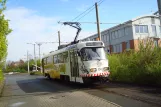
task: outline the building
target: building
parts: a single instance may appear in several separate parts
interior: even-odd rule
[[[118,25],[111,28],[105,30],[101,32],[101,40],[104,42],[106,47],[105,48],[106,51],[112,53],[118,53],[122,52],[127,49],[137,49],[138,47],[138,41],[139,37],[141,39],[149,37],[153,39],[154,41],[155,46],[157,46],[159,41],[161,37],[161,29],[159,17],[155,15],[146,15],[148,16],[144,16],[133,19]],[[86,38],[82,39],[82,41],[95,41],[98,36],[99,35],[95,34],[91,36]]]

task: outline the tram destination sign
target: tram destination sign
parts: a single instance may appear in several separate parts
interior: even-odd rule
[[[101,42],[89,42],[91,43],[86,43],[86,46],[103,46],[103,43]]]

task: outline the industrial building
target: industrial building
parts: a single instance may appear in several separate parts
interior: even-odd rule
[[[137,49],[138,47],[139,41],[138,39],[148,38],[152,38],[155,46],[158,46],[158,43],[161,37],[161,31],[160,20],[158,16],[156,15],[148,15],[144,16],[138,17],[134,19],[133,19],[118,25],[111,28],[105,30],[101,32],[101,39],[105,44],[106,47],[105,48],[106,51],[112,53],[120,53],[128,49]],[[94,41],[97,39],[98,35],[99,34],[95,34],[93,35],[88,37],[81,40],[82,41]]]

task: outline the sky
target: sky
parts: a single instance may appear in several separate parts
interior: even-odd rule
[[[57,32],[60,31],[61,39],[62,42],[68,42],[73,41],[77,30],[71,27],[62,25],[63,24],[58,24],[58,21],[64,22],[65,21],[69,21],[90,22],[96,22],[96,18],[94,6],[92,11],[87,14],[79,20],[72,20],[77,16],[89,8],[94,5],[94,3],[100,0],[7,0],[7,8],[4,13],[7,19],[9,19],[10,28],[14,31],[7,36],[8,42],[8,53],[7,60],[13,61],[17,61],[21,59],[26,60],[27,50],[33,59],[34,49],[33,45],[26,43],[45,42],[58,42],[58,36]],[[157,0],[105,0],[98,6],[99,16],[100,22],[113,23],[121,23],[130,20],[139,16],[148,15],[153,13],[158,10],[157,4]],[[82,31],[77,39],[81,39],[92,35],[96,33],[97,29],[96,24],[82,23],[81,24]],[[52,51],[57,50],[58,43],[49,43],[41,45],[41,55],[44,55]],[[101,24],[100,27],[101,31],[109,28],[116,25],[112,24]],[[36,44],[36,54],[38,58],[38,47]]]

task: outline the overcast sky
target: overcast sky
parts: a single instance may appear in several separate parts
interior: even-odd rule
[[[44,42],[58,42],[57,31],[60,30],[61,34],[61,41],[66,42],[72,41],[75,37],[76,29],[66,26],[61,25],[56,22],[61,21],[70,21],[78,15],[93,5],[98,0],[8,0],[7,5],[7,9],[5,12],[6,18],[10,20],[10,26],[14,31],[8,35],[8,45],[9,43],[8,51],[8,55],[7,59],[15,61],[26,57],[27,49],[33,57],[33,46],[25,43]],[[118,23],[133,19],[133,18],[144,15],[150,14],[153,12],[157,11],[157,0],[105,0],[99,7],[99,12],[100,22]],[[96,25],[94,24],[85,24],[81,23],[82,30],[80,34],[79,39],[89,36],[97,32]],[[43,44],[41,47],[41,54],[46,54],[49,52],[57,49],[58,44],[52,44]],[[80,20],[80,22],[95,22],[96,18],[95,17],[95,10],[94,10]],[[115,25],[106,24],[99,27],[103,30]],[[38,56],[38,46],[36,46],[36,53]]]

